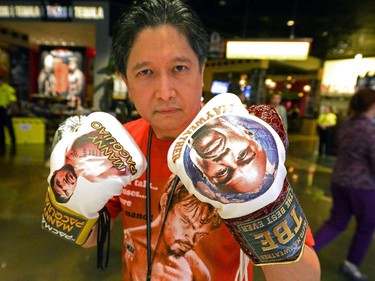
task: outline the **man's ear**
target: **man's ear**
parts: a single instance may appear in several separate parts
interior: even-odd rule
[[[128,81],[124,74],[122,73],[120,73],[120,76],[121,78],[124,82],[127,88],[128,88]],[[131,95],[131,94],[128,90],[127,93],[128,91],[128,95],[131,99],[132,98]]]
[[[127,79],[124,74],[120,72],[120,76],[123,81],[125,82],[126,86],[128,86],[128,82]]]
[[[249,130],[244,128],[243,131],[245,134],[252,138],[254,137],[254,136],[253,132]]]
[[[201,69],[201,77],[202,89],[204,86],[204,77],[205,63],[203,63]]]

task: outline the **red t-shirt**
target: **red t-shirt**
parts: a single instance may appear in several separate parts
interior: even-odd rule
[[[116,218],[121,212],[124,230],[123,257],[123,280],[146,280],[146,274],[147,268],[145,261],[147,258],[145,254],[140,258],[142,270],[135,269],[133,275],[129,274],[129,268],[127,259],[131,259],[135,260],[133,255],[136,255],[136,249],[129,238],[129,233],[144,233],[141,229],[145,229],[146,221],[146,171],[141,177],[124,187],[122,195],[112,198],[107,205],[112,218]],[[196,259],[200,261],[200,266],[203,266],[213,281],[230,280],[234,280],[238,269],[240,265],[240,248],[224,224],[221,224],[220,228],[214,230],[208,235],[202,238],[192,250]],[[159,215],[159,209],[160,199],[164,191],[171,174],[167,162],[167,153],[172,141],[164,141],[158,140],[153,134],[152,138],[150,154],[150,163],[147,164],[150,168],[151,204],[152,221],[156,219]],[[146,157],[147,157],[147,151],[149,130],[150,126],[144,119],[139,119],[124,125],[132,136]],[[313,238],[309,230],[306,245],[313,245]],[[252,280],[252,267],[251,264],[248,268],[249,280]],[[187,262],[185,266],[190,266]]]

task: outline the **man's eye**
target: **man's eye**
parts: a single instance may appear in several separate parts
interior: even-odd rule
[[[185,70],[186,68],[186,66],[180,65],[178,66],[176,66],[175,69],[176,72],[181,72]]]
[[[225,176],[228,172],[228,168],[224,168],[220,169],[219,171],[217,171],[215,176],[218,178],[221,177]]]
[[[152,73],[151,70],[147,69],[140,71],[138,74],[142,76],[148,75]]]
[[[245,150],[240,151],[240,153],[239,153],[237,158],[239,159],[237,160],[241,160],[240,161],[245,159],[248,153],[247,149],[243,149]]]

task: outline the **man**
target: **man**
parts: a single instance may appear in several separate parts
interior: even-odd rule
[[[49,53],[45,55],[43,62],[43,67],[40,72],[38,76],[38,86],[39,94],[45,95],[48,96],[56,96],[56,91],[55,87],[56,83],[56,78],[54,72],[54,62],[55,60],[53,56]]]
[[[288,129],[288,125],[287,112],[286,108],[281,104],[282,98],[281,94],[277,93],[273,94],[270,101],[270,105],[274,106],[279,114],[284,124],[286,130]]]
[[[129,95],[142,118],[125,125],[145,155],[148,160],[148,171],[129,185],[125,186],[122,195],[111,199],[106,205],[113,220],[121,213],[125,234],[127,229],[143,225],[145,221],[159,212],[157,206],[163,193],[162,188],[171,175],[167,161],[168,150],[174,139],[179,136],[200,111],[204,70],[208,47],[208,36],[195,12],[181,1],[170,0],[136,1],[120,20],[113,46],[113,56],[128,88]],[[195,247],[196,253],[206,266],[211,276],[211,280],[235,280],[236,276],[247,265],[240,265],[240,248],[224,225],[205,238]],[[263,267],[267,280],[319,280],[320,270],[316,254],[310,246],[306,246],[302,258],[296,263]],[[95,229],[86,243],[86,247],[95,245],[97,230]],[[123,261],[123,281],[127,280],[127,264]],[[173,280],[173,278],[155,278],[150,280]],[[178,266],[171,262],[171,271],[176,270]],[[123,256],[127,252],[123,246]],[[251,266],[249,266],[249,274],[251,277]],[[150,204],[146,209],[146,201]],[[151,260],[152,275],[154,274]],[[150,208],[149,216],[146,210]]]
[[[4,153],[5,149],[5,133],[4,128],[6,127],[8,130],[12,145],[12,149],[15,149],[16,138],[12,122],[12,114],[17,102],[16,90],[6,82],[6,78],[8,74],[8,68],[4,66],[0,66],[0,153]]]
[[[77,62],[77,58],[76,57],[72,57],[70,58],[69,59],[69,63],[68,86],[68,92],[67,97],[68,101],[67,103],[70,108],[76,109],[80,110],[81,108],[82,101],[84,89],[84,85],[85,79],[83,72],[79,69]]]
[[[236,196],[244,198],[243,193],[247,193],[248,199],[260,191],[266,191],[272,182],[276,163],[276,145],[270,133],[265,130],[260,128],[258,123],[247,120],[247,127],[257,126],[256,131],[260,131],[257,138],[252,131],[242,125],[240,120],[229,120],[224,117],[218,117],[209,121],[192,135],[190,157],[195,165],[213,186],[214,189],[228,198],[228,194],[233,200]],[[263,146],[266,142],[271,149],[267,149],[267,153]],[[272,158],[272,163],[268,160]]]
[[[151,233],[153,237],[151,249],[154,253],[153,280],[175,278],[172,280],[210,280],[210,274],[206,266],[194,250],[195,247],[198,243],[221,225],[221,220],[214,207],[206,203],[199,201],[195,196],[190,194],[180,181],[173,192],[173,187],[172,187],[176,176],[172,176],[165,191],[162,195],[160,201],[160,213],[151,225]],[[126,251],[125,258],[127,273],[126,272],[127,280],[146,280],[146,271],[143,269],[147,268],[146,251],[147,240],[146,239],[146,225],[125,230],[124,235],[124,244]],[[167,201],[171,198],[173,198],[169,207]],[[161,231],[164,226],[165,231]]]

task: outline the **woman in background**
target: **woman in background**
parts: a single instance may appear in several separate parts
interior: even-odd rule
[[[354,216],[357,224],[354,236],[351,242],[347,258],[342,264],[340,270],[352,280],[367,280],[367,276],[360,272],[358,268],[364,260],[367,251],[371,243],[375,227],[375,127],[374,123],[375,117],[375,90],[363,89],[357,92],[351,99],[349,111],[349,117],[345,124],[340,128],[338,135],[339,139],[337,159],[333,172],[331,186],[333,205],[331,211],[330,217],[323,226],[315,235],[316,244],[315,249],[317,252],[335,238],[346,229],[352,216]]]

